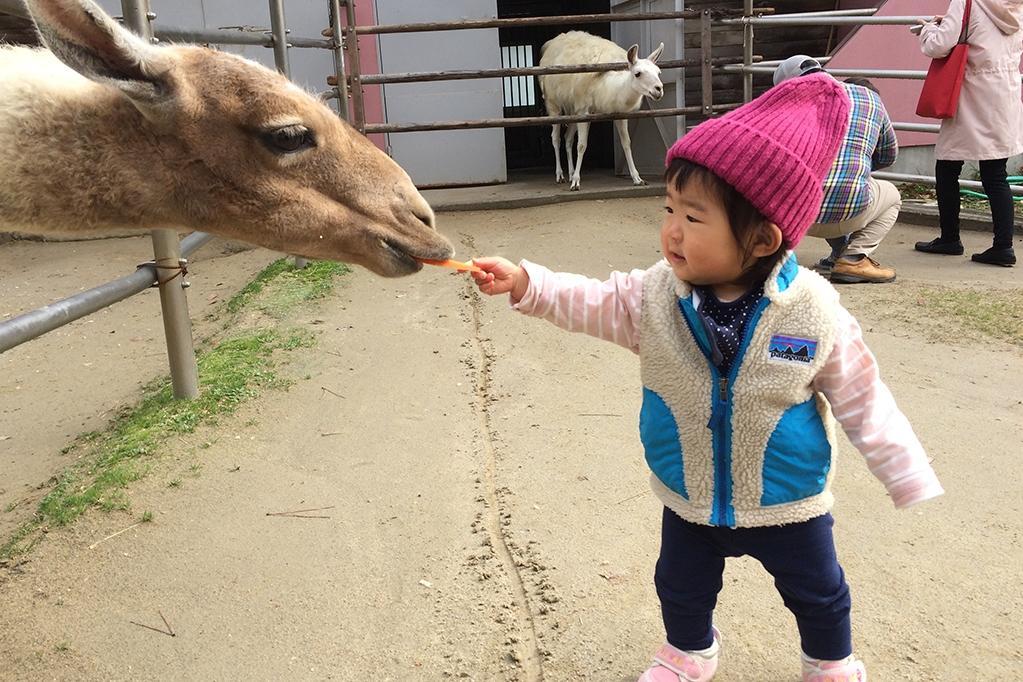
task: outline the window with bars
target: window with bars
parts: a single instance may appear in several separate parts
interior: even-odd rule
[[[513,111],[536,107],[537,101],[535,76],[525,76],[503,77],[504,106],[506,110],[506,115],[515,115]],[[534,66],[532,45],[510,45],[501,47],[502,68],[521,68]]]

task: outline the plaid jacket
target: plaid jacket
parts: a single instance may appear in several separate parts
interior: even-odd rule
[[[898,144],[891,121],[878,95],[865,87],[843,83],[852,103],[849,127],[838,156],[824,183],[824,199],[816,223],[834,223],[843,221],[864,211],[872,200],[868,181],[871,171],[888,167],[894,163],[898,150]]]

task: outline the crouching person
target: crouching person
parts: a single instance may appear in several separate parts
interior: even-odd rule
[[[824,183],[824,199],[816,223],[810,228],[809,235],[826,239],[831,247],[831,255],[819,261],[813,268],[835,283],[877,283],[895,281],[895,269],[882,266],[871,256],[896,222],[901,206],[901,195],[893,183],[870,177],[872,171],[891,166],[896,159],[898,148],[893,126],[875,87],[869,80],[853,78],[842,83],[852,103],[849,126],[838,156]],[[823,70],[817,59],[804,55],[796,55],[782,62],[773,74],[775,83]]]

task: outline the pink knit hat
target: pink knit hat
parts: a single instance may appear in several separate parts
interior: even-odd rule
[[[747,104],[720,117],[703,122],[681,137],[667,152],[666,165],[676,158],[683,158],[703,166],[733,187],[748,200],[769,220],[778,225],[788,247],[793,248],[801,241],[819,213],[823,198],[822,185],[838,153],[848,126],[851,105],[843,86],[826,73],[816,73],[785,81]]]

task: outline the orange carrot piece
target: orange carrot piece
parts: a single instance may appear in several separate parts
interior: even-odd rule
[[[462,262],[450,259],[444,260],[424,259],[420,257],[419,261],[426,264],[434,265],[453,269],[460,272],[470,271],[482,273],[484,272],[481,268],[470,262]]]

